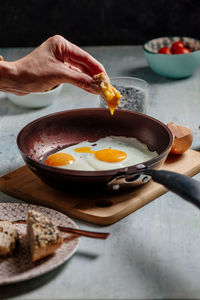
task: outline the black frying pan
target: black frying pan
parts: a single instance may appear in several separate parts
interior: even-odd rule
[[[192,178],[176,173],[157,169],[161,167],[167,157],[171,147],[173,140],[171,132],[164,124],[157,120],[148,116],[134,112],[122,110],[117,110],[112,117],[107,109],[99,108],[93,108],[91,109],[81,109],[64,111],[45,116],[30,123],[21,130],[17,138],[17,144],[23,158],[26,163],[33,172],[49,185],[60,188],[73,188],[77,189],[94,187],[113,190],[140,185],[145,183],[151,178],[182,197],[187,200],[200,207],[200,183]],[[49,153],[58,149],[87,140],[93,142],[103,137],[112,135],[134,137],[148,146],[151,151],[157,151],[158,155],[152,159],[133,166],[118,169],[103,171],[82,171],[68,170],[49,166],[42,163],[43,158]]]

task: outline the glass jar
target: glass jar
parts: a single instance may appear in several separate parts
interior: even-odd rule
[[[123,109],[130,110],[143,113],[146,114],[147,110],[147,105],[148,87],[148,83],[144,80],[138,78],[124,77],[112,77],[114,78],[110,78],[110,81],[113,86],[118,90],[119,90],[122,95],[122,97],[119,104],[118,109]],[[107,107],[107,103],[103,100],[101,96],[97,96],[99,97],[100,107]]]

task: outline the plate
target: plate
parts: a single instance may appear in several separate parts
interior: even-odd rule
[[[19,234],[19,239],[20,241],[13,256],[6,258],[0,258],[0,285],[15,283],[21,281],[27,280],[41,275],[59,266],[65,262],[73,255],[77,248],[79,243],[79,238],[71,234],[67,233],[63,234],[65,241],[60,248],[57,249],[53,254],[34,263],[31,260],[27,243],[26,230],[26,224],[15,224]],[[57,226],[61,226],[77,228],[77,225],[67,216],[61,213],[51,209],[45,207],[26,204],[16,203],[0,203],[0,219],[13,221],[19,219],[26,219],[27,211],[29,209],[33,209],[38,211],[42,213],[47,217],[53,221]]]

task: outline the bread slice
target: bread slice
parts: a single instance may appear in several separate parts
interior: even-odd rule
[[[28,211],[27,222],[27,229],[28,241],[31,254],[31,257],[33,262],[45,257],[51,254],[59,247],[60,247],[63,242],[63,239],[61,233],[53,223],[46,217],[41,213],[34,210],[30,210]]]
[[[0,221],[0,256],[7,256],[12,255],[16,246],[16,243],[18,240],[19,239],[17,230],[13,224],[9,221]]]
[[[113,116],[115,110],[119,104],[119,101],[122,96],[118,90],[114,87],[111,84],[108,77],[103,72],[93,76],[93,78],[100,88],[100,93],[101,97],[105,100],[110,110],[110,112]]]

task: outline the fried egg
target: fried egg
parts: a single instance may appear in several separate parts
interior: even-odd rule
[[[126,167],[140,163],[149,160],[159,154],[155,151],[151,152],[146,145],[141,143],[140,141],[135,138],[130,137],[114,136],[108,136],[100,139],[95,142],[84,141],[80,143],[63,149],[55,153],[50,155],[46,158],[45,163],[52,166],[66,169],[86,171],[92,171],[109,170]]]

